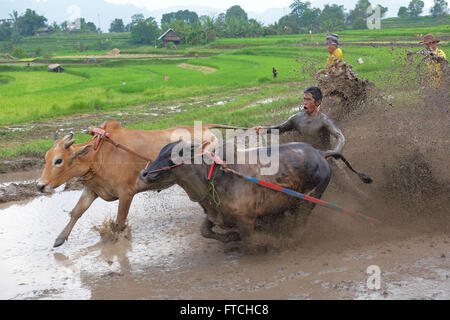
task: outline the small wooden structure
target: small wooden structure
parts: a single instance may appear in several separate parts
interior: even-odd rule
[[[48,65],[48,71],[51,72],[63,72],[64,70],[64,68],[59,64],[52,64]]]
[[[117,48],[116,48],[112,49],[112,50],[108,52],[108,55],[112,55],[115,56],[120,54],[120,50]]]
[[[176,45],[179,45],[182,39],[173,29],[169,28],[168,30],[161,35],[158,39],[158,40],[163,41],[163,45],[166,46],[168,42],[172,42]]]
[[[53,33],[54,32],[49,29],[45,27],[44,28],[40,28],[35,31],[35,35],[37,36],[44,35],[48,35]]]

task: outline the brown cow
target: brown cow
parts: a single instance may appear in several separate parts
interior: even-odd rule
[[[73,178],[79,177],[85,187],[79,201],[70,213],[71,217],[70,221],[56,239],[54,247],[62,245],[67,239],[76,222],[98,196],[107,201],[113,201],[119,199],[119,206],[116,221],[116,230],[123,230],[132,200],[136,193],[149,190],[145,187],[139,189],[135,184],[141,170],[146,166],[146,161],[105,141],[95,150],[93,141],[85,143],[75,144],[71,134],[61,139],[55,141],[54,145],[45,155],[46,165],[37,186],[41,192],[48,191],[61,185]],[[184,126],[163,130],[131,130],[122,128],[118,121],[108,121],[102,126],[106,132],[110,133],[111,140],[122,145],[151,160],[156,159],[162,147],[171,142],[181,140],[189,141],[194,135],[194,127]],[[215,125],[202,125],[202,141],[195,141],[208,145],[208,149],[212,149],[217,139],[208,129],[214,127],[228,128],[227,126]]]

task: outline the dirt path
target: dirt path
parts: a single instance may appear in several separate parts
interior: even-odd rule
[[[176,66],[179,67],[194,70],[202,72],[204,74],[209,74],[213,73],[217,71],[217,69],[209,67],[203,66],[194,65],[183,63]]]
[[[181,55],[171,54],[173,55],[167,54],[119,54],[115,55],[111,54],[102,54],[100,55],[83,55],[61,56],[56,56],[53,58],[58,59],[77,59],[77,58],[81,59],[85,59],[89,58],[90,59],[94,58],[101,59],[136,59],[153,58],[158,59],[156,58],[167,59],[176,59],[185,58],[185,56]]]

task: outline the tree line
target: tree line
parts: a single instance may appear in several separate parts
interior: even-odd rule
[[[187,10],[167,13],[162,16],[160,30],[154,18],[145,19],[142,14],[137,20],[135,15],[130,25],[124,26],[123,21],[119,19],[114,20],[109,31],[114,32],[120,32],[131,31],[133,41],[144,44],[155,44],[158,35],[171,28],[181,36],[184,44],[205,44],[218,38],[227,37],[233,38],[240,37],[257,37],[271,35],[328,32],[336,32],[347,29],[367,29],[367,19],[370,15],[369,9],[372,5],[369,0],[358,0],[354,8],[347,13],[343,5],[327,4],[321,9],[312,7],[311,2],[307,1],[294,0],[290,6],[291,12],[272,24],[266,26],[254,19],[249,19],[247,14],[240,6],[236,5],[215,17],[205,16],[198,17],[197,13]],[[448,14],[448,3],[444,0],[434,0],[434,5],[429,12],[436,17],[441,17]],[[406,16],[418,17],[423,11],[424,3],[420,0],[411,0],[406,11]],[[378,5],[380,9],[380,19],[386,14],[389,8]],[[399,10],[399,17],[404,16]]]
[[[0,20],[0,41],[10,41],[14,43],[19,42],[22,37],[33,36],[41,29],[47,29],[51,32],[74,32],[83,33],[90,32],[95,33],[100,31],[93,22],[87,22],[84,18],[80,18],[73,22],[65,21],[59,25],[56,21],[50,24],[47,23],[48,19],[44,16],[37,14],[34,10],[26,9],[25,13],[20,15],[16,10],[9,14],[9,18]]]
[[[423,13],[424,2],[420,0],[412,0],[407,7],[403,6],[400,7],[397,14],[398,17],[417,17]],[[430,9],[430,14],[434,17],[442,17],[448,14],[448,3],[444,0],[434,0],[434,5]]]
[[[269,35],[327,32],[336,32],[347,29],[367,29],[368,8],[373,5],[367,0],[358,0],[354,8],[347,12],[343,5],[327,4],[321,9],[313,7],[310,1],[294,0],[290,6],[291,12],[281,18],[276,22],[267,26],[257,20],[249,18],[247,14],[238,4],[228,8],[225,12],[213,17],[205,15],[199,17],[195,11],[183,10],[163,14],[159,25],[153,17],[145,18],[143,14],[136,14],[131,17],[131,22],[125,25],[122,19],[116,18],[110,25],[109,32],[130,32],[132,42],[139,44],[157,44],[157,39],[161,33],[171,28],[179,34],[184,44],[204,44],[223,37],[257,37]],[[69,22],[47,24],[47,18],[38,14],[34,10],[28,9],[21,16],[15,10],[9,15],[10,19],[0,20],[0,40],[6,40],[16,43],[23,37],[33,35],[41,28],[47,28],[52,32],[100,32],[93,22],[88,22],[83,18],[78,19],[76,28]],[[397,16],[402,17],[416,17],[423,13],[424,4],[423,0],[411,0],[408,7],[400,7]],[[429,12],[435,17],[441,17],[448,14],[448,3],[444,0],[434,0],[434,5]],[[386,14],[388,8],[379,6],[381,18]]]

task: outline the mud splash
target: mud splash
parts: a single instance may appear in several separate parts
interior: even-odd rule
[[[319,78],[317,86],[322,90],[323,96],[322,111],[336,121],[347,120],[353,117],[371,104],[372,99],[379,95],[376,90],[375,84],[366,79],[362,79],[357,76],[352,67],[343,61],[335,61],[327,70],[326,74]]]

